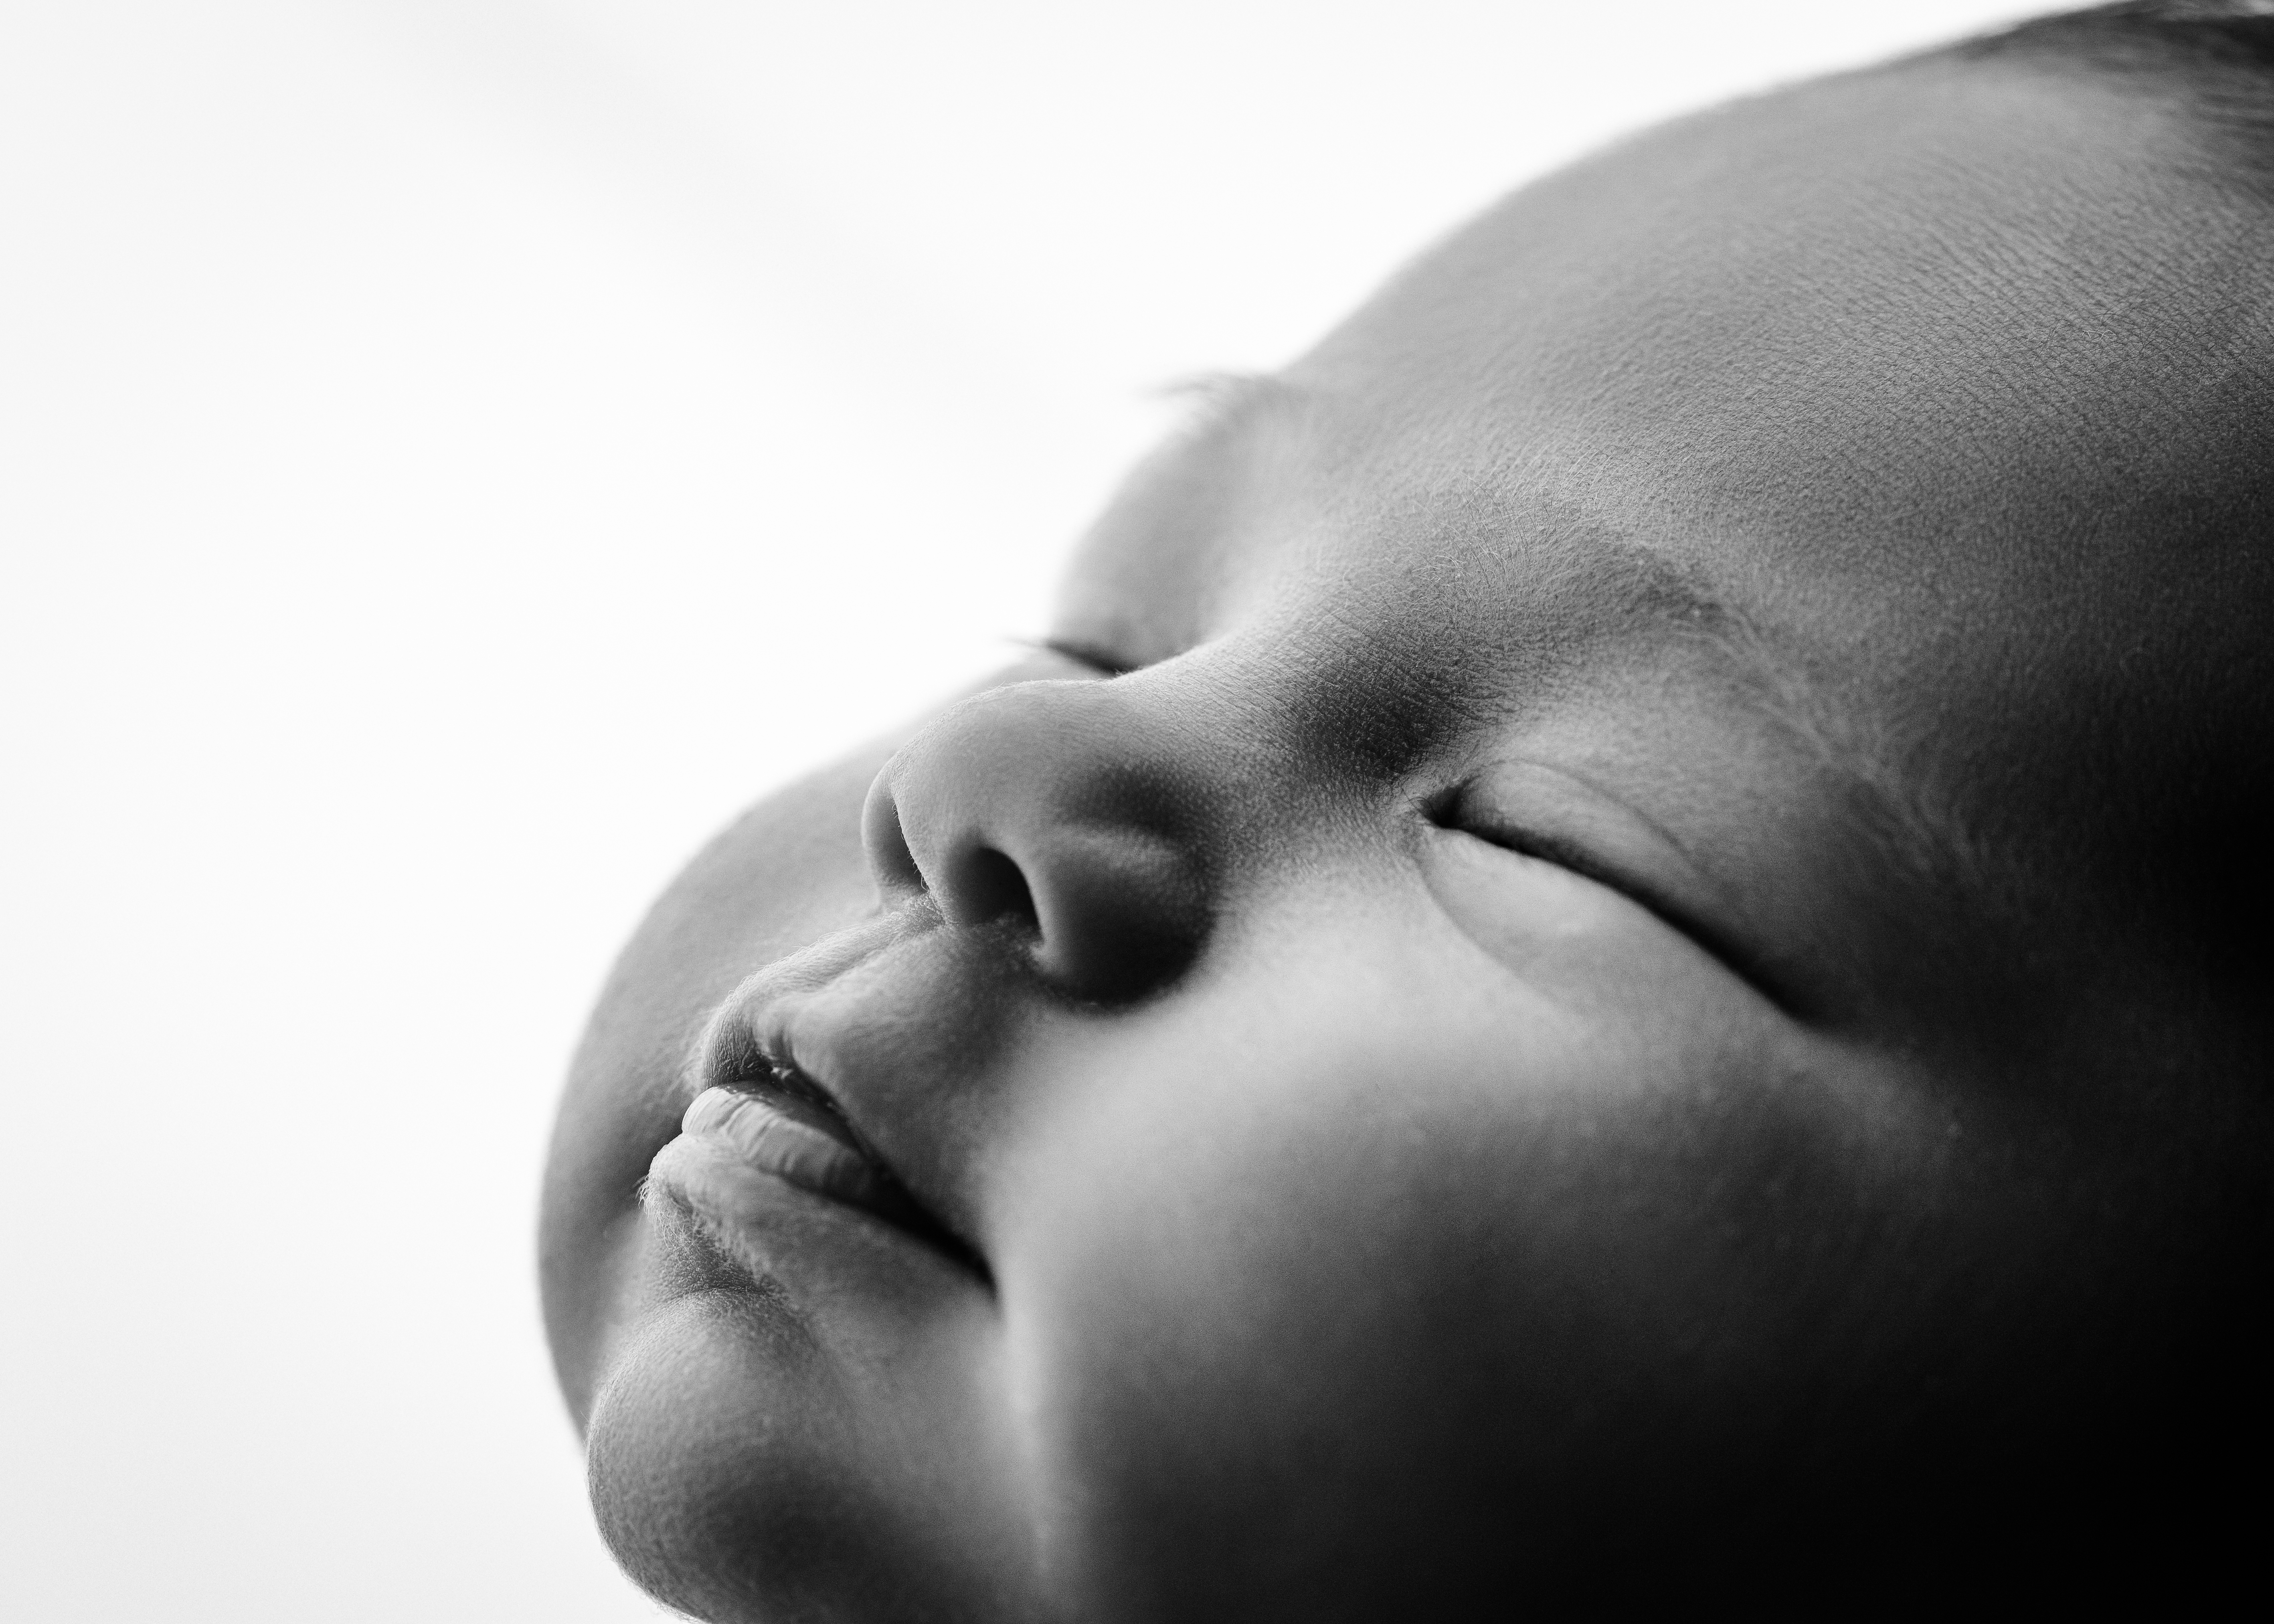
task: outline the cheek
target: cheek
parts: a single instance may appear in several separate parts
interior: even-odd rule
[[[583,1418],[617,1335],[635,1313],[641,1281],[628,1254],[638,1237],[637,1189],[656,1152],[676,1133],[685,1103],[680,1076],[694,1036],[711,1008],[755,967],[864,914],[873,901],[857,835],[859,807],[885,754],[881,749],[820,773],[756,807],[701,853],[652,908],[614,967],[573,1064],[550,1146],[540,1229],[541,1274],[547,1331],[571,1411]]]
[[[1038,1064],[1087,1079],[1078,1101],[1029,1136],[1014,1179],[1025,1191],[998,1276],[1049,1502],[1077,1508],[1092,1594],[1138,1597],[1163,1617],[1280,1598],[1294,1574],[1367,1582],[1353,1550],[1402,1553],[1379,1606],[1405,1605],[1433,1561],[1473,1575],[1477,1551],[1569,1548],[1573,1529],[1603,1521],[1606,1500],[1729,1455],[1732,1441],[1773,1430],[1778,1395],[1856,1258],[1825,1255],[1871,1234],[1870,1147],[1899,1162],[1912,1133],[1779,1080],[1757,1030],[1700,1008],[1621,1026],[1553,1009],[1473,957],[1426,949],[1358,958],[1330,948],[1265,984],[1226,982],[1131,1031],[1111,1061],[1046,1055]],[[1818,1255],[1797,1259],[1779,1248],[1796,1235]]]
[[[548,1338],[570,1410],[582,1422],[616,1342],[636,1314],[643,1282],[636,1261],[637,1188],[658,1149],[675,1134],[685,1104],[680,1077],[692,1042],[710,1011],[749,974],[870,915],[877,898],[861,838],[861,813],[870,786],[894,751],[928,718],[920,718],[897,735],[882,739],[758,803],[700,853],[651,908],[611,973],[571,1068],[550,1147],[540,1222],[540,1274]],[[974,687],[1066,674],[1064,658],[1051,654],[1017,663]]]

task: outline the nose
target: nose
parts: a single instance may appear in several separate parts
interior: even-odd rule
[[[989,691],[952,707],[898,753],[870,787],[862,829],[871,871],[887,902],[929,892],[952,928],[1006,925],[1024,940],[1034,964],[1050,982],[1078,996],[1120,1002],[1141,996],[1171,981],[1193,961],[1207,934],[1212,903],[1211,866],[1202,835],[1206,795],[1172,733],[1117,681],[1032,681]]]

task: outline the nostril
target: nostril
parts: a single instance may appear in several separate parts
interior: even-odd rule
[[[924,887],[923,875],[906,838],[888,768],[871,786],[862,809],[862,840],[870,871],[881,891],[888,897],[894,892],[920,892]]]
[[[998,850],[984,846],[972,848],[957,862],[955,877],[943,898],[953,919],[961,924],[980,924],[1008,917],[1033,929],[1039,929],[1039,916],[1028,880],[1015,861]]]

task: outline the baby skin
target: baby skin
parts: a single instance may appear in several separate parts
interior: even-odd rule
[[[1989,1559],[2014,1577],[2150,1538],[2199,1460],[2253,1445],[2234,1345],[2256,1282],[2268,1112],[2255,853],[2241,828],[2269,758],[2267,425],[2274,412],[2274,206],[2225,183],[2170,99],[2049,65],[1934,57],[1757,99],[1643,136],[1522,192],[1442,244],[1283,373],[1213,389],[1200,420],[1140,468],[1077,551],[1047,644],[986,684],[746,813],[670,889],[622,957],[574,1067],[553,1149],[542,1230],[547,1323],[611,1546],[654,1595],[707,1620],[1373,1620],[1445,1612],[1482,1592],[1534,1605],[1662,1594],[1871,1596]],[[2215,1558],[2215,1518],[2154,1560]]]

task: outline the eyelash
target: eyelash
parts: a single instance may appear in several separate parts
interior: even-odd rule
[[[1618,876],[1590,860],[1585,853],[1560,842],[1540,840],[1526,833],[1477,824],[1459,816],[1459,790],[1449,792],[1423,809],[1425,819],[1438,829],[1468,837],[1501,850],[1557,868],[1624,896],[1664,919],[1664,911],[1638,894]],[[1689,935],[1688,928],[1670,919],[1667,920]]]
[[[1807,1019],[1807,1011],[1752,952],[1682,910],[1668,906],[1594,860],[1583,849],[1566,843],[1476,825],[1459,817],[1463,785],[1448,790],[1420,808],[1427,822],[1443,831],[1463,834],[1512,853],[1550,865],[1624,897],[1697,945],[1781,1009],[1798,1019]],[[1121,677],[1142,667],[1094,646],[1058,638],[1043,638],[1032,645],[1094,670],[1107,680]]]
[[[1459,791],[1456,789],[1424,808],[1424,816],[1434,827],[1467,836],[1502,850],[1551,865],[1622,895],[1697,945],[1785,1012],[1806,1019],[1809,1011],[1761,962],[1758,956],[1683,910],[1671,906],[1591,859],[1585,852],[1562,843],[1477,826],[1458,818]]]
[[[1052,638],[1040,640],[1037,646],[1076,663],[1088,666],[1110,679],[1125,675],[1139,668],[1135,664],[1124,661],[1095,647]]]

